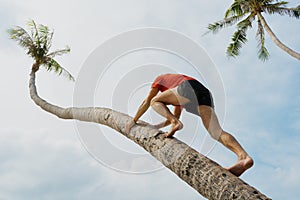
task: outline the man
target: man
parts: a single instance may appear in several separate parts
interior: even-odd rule
[[[138,120],[147,110],[151,106],[159,114],[166,118],[166,121],[154,126],[157,128],[161,128],[171,124],[170,131],[164,134],[165,137],[172,137],[175,133],[177,131],[183,128],[183,124],[179,119],[183,108],[192,113],[200,116],[204,125],[211,137],[218,141],[237,155],[238,161],[232,166],[226,169],[236,176],[240,176],[244,172],[253,165],[253,160],[241,146],[233,136],[222,129],[214,110],[213,100],[210,91],[194,78],[181,74],[164,74],[157,77],[152,84],[149,94],[139,107],[135,116],[126,126],[126,131],[129,132],[131,128],[135,125]],[[172,114],[166,105],[174,105],[174,113]]]

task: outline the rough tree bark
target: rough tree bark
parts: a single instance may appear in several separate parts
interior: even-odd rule
[[[30,75],[30,80],[29,85],[30,91],[30,95],[33,101],[44,110],[55,115],[60,118],[65,119],[72,119],[97,123],[111,127],[136,143],[146,150],[164,165],[175,173],[179,177],[187,183],[202,195],[208,199],[243,199],[247,200],[254,199],[270,199],[256,189],[236,177],[213,161],[199,153],[184,143],[175,138],[164,138],[159,130],[144,122],[141,122],[140,125],[134,126],[128,134],[124,132],[125,124],[132,118],[129,116],[107,108],[92,107],[84,108],[75,108],[77,107],[63,108],[50,104],[38,96],[35,84],[35,73],[33,70]]]
[[[299,60],[300,60],[300,54],[296,52],[288,47],[277,38],[277,37],[268,25],[265,19],[260,12],[257,13],[258,17],[258,18],[261,22],[264,28],[267,32],[271,38],[274,43],[280,48],[287,53],[293,57]]]

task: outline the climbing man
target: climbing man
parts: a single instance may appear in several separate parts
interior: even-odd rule
[[[136,114],[132,120],[126,125],[125,130],[127,133],[136,124],[139,119],[147,110],[151,106],[155,111],[166,119],[166,121],[154,126],[157,128],[161,128],[171,124],[170,131],[164,134],[165,137],[172,137],[175,133],[177,131],[183,128],[183,123],[179,120],[183,107],[186,111],[201,117],[204,126],[207,130],[211,137],[218,141],[237,155],[238,161],[233,166],[226,168],[229,171],[236,176],[239,176],[253,165],[253,160],[247,153],[233,136],[222,129],[219,123],[218,119],[214,110],[214,106],[212,96],[209,90],[194,78],[181,74],[164,74],[157,77],[152,84],[149,94],[139,107]],[[174,113],[172,114],[166,105],[174,105]]]

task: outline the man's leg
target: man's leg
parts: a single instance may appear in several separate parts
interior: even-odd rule
[[[182,129],[183,125],[180,121],[180,120],[175,117],[170,111],[166,105],[172,105],[174,106],[186,104],[189,100],[185,98],[178,95],[177,92],[177,88],[173,88],[163,92],[158,95],[151,100],[151,106],[156,112],[164,117],[171,122],[172,126],[169,132],[164,135],[167,137],[171,137],[178,130]]]
[[[205,127],[208,131],[212,137],[221,143],[226,147],[235,153],[238,157],[238,161],[232,166],[226,169],[228,170],[232,173],[237,176],[239,176],[245,171],[253,165],[253,161],[252,159],[232,135],[226,132],[222,129],[220,125],[217,117],[213,108],[209,106],[203,105],[199,106],[198,107],[199,114],[202,120]]]

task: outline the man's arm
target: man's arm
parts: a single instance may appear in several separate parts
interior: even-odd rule
[[[178,119],[180,118],[182,110],[182,107],[180,106],[175,106],[174,109],[174,116]],[[169,124],[170,126],[170,121],[168,120],[165,121],[156,125],[153,126],[158,129],[168,126]]]
[[[159,89],[157,88],[151,88],[149,93],[145,100],[142,103],[139,107],[137,112],[133,119],[126,125],[125,130],[128,133],[130,130],[136,123],[143,114],[147,111],[150,106],[151,100],[156,96],[159,91]]]

